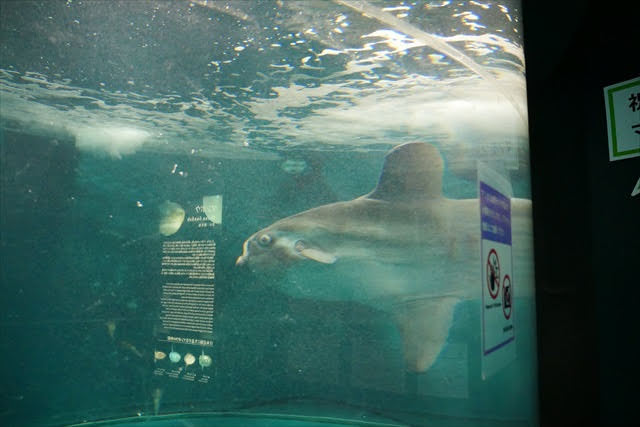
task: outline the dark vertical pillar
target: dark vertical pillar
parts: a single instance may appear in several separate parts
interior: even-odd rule
[[[637,420],[637,401],[640,373],[638,358],[640,354],[640,321],[638,315],[640,304],[640,196],[630,196],[635,184],[640,177],[640,157],[610,162],[603,90],[605,86],[640,77],[640,40],[637,15],[633,18],[630,10],[601,7],[592,8],[595,35],[585,50],[584,63],[588,72],[583,74],[583,86],[588,89],[584,94],[584,109],[585,145],[587,149],[588,179],[586,183],[590,192],[590,232],[592,240],[590,266],[595,293],[597,324],[597,341],[594,347],[598,352],[599,360],[598,377],[599,391],[600,425],[633,425]]]
[[[637,354],[637,322],[632,318],[638,299],[640,248],[640,199],[631,199],[630,195],[633,185],[640,175],[640,158],[609,163],[603,87],[640,75],[637,40],[637,25],[632,25],[631,12],[621,4],[595,2],[549,2],[526,1],[524,5],[525,50],[527,67],[534,209],[539,348],[540,417],[541,425],[622,425],[631,418],[633,407],[633,387],[637,386],[638,370],[631,354]]]

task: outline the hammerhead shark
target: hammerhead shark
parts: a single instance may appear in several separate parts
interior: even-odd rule
[[[432,366],[446,343],[456,304],[464,300],[480,298],[482,290],[480,250],[480,208],[478,199],[461,200],[444,197],[442,193],[443,160],[436,147],[431,144],[416,142],[397,146],[387,153],[377,186],[370,192],[352,200],[323,205],[280,220],[250,236],[244,243],[242,255],[236,260],[236,265],[247,266],[255,271],[274,270],[285,272],[287,276],[278,282],[279,289],[290,296],[330,301],[350,301],[360,303],[391,314],[403,338],[404,354],[407,370],[423,373]],[[526,199],[511,199],[513,250],[514,295],[531,296],[533,285],[531,202]]]

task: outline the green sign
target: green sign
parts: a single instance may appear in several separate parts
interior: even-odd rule
[[[640,77],[605,87],[604,90],[608,133],[609,147],[609,155],[610,161],[618,160],[640,156]]]

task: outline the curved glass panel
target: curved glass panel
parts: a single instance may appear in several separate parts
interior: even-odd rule
[[[519,2],[464,1],[95,1],[4,1],[1,11],[0,99],[2,344],[3,353],[0,422],[4,425],[128,424],[143,420],[157,424],[276,425],[537,425],[535,318],[525,75]]]

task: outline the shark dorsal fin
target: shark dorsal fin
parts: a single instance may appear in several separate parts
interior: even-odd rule
[[[420,200],[438,198],[442,196],[442,183],[443,161],[436,147],[426,143],[414,142],[400,145],[391,150],[385,157],[384,165],[376,188],[370,193],[366,195],[367,198],[388,201],[406,202]]]

